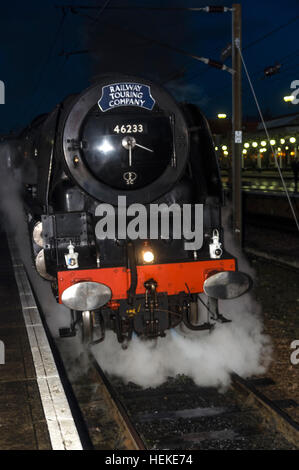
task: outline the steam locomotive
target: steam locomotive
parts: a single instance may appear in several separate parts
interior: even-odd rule
[[[60,336],[72,336],[80,329],[83,341],[94,344],[104,340],[106,329],[112,329],[121,343],[126,344],[134,333],[147,339],[165,335],[167,330],[182,323],[192,330],[209,330],[218,322],[229,321],[218,311],[218,299],[238,297],[248,290],[251,282],[246,275],[237,271],[237,260],[225,250],[221,225],[222,187],[214,146],[207,122],[198,107],[190,104],[179,104],[160,86],[142,78],[124,75],[103,75],[89,88],[77,95],[69,96],[50,113],[36,118],[20,136],[26,190],[24,195],[35,265],[39,274],[50,282],[57,301],[70,308],[70,323],[60,330]],[[199,295],[202,291],[208,295],[205,305],[206,319],[199,318]],[[184,231],[185,218],[176,218],[185,208],[189,214],[190,230]],[[155,207],[156,227],[145,230],[141,225],[147,225],[153,215],[151,208]],[[190,232],[199,243],[190,244]]]

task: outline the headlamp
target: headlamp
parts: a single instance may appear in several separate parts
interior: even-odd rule
[[[144,262],[149,263],[153,262],[154,260],[154,254],[151,250],[147,249],[148,250],[143,251],[143,254],[142,252]]]

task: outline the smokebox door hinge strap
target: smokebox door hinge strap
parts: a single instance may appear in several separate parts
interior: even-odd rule
[[[127,292],[128,294],[128,303],[129,305],[133,305],[135,300],[137,284],[137,272],[135,254],[135,250],[134,246],[132,242],[128,242],[127,245],[127,250],[128,268],[130,269],[131,277],[131,282],[130,287]]]

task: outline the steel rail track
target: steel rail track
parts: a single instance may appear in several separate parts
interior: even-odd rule
[[[259,390],[249,381],[242,378],[237,374],[233,373],[232,376],[232,385],[246,400],[250,405],[250,403],[262,411],[263,417],[265,417],[267,422],[272,426],[274,424],[278,432],[280,432],[286,439],[297,447],[299,447],[299,423],[291,418],[288,413],[281,409],[278,405]]]
[[[255,256],[255,257],[267,260],[273,262],[278,265],[296,270],[298,270],[299,268],[299,262],[287,260],[280,256],[278,256],[272,255],[261,250],[258,250],[254,248],[249,247],[245,247],[244,250],[246,254]]]
[[[161,435],[161,447],[157,444],[144,446],[149,448],[168,449],[176,448],[184,443],[187,449],[195,443],[195,450],[198,443],[200,449],[202,441],[209,449],[209,438],[212,449],[216,440],[231,440],[238,449],[238,428],[228,428],[226,419],[234,419],[239,415],[247,421],[250,429],[251,410],[255,410],[261,417],[263,423],[262,427],[270,435],[280,436],[291,445],[299,449],[299,424],[295,421],[273,401],[267,397],[253,385],[252,381],[243,379],[236,374],[232,374],[232,388],[234,396],[231,406],[224,403],[221,407],[215,402],[211,407],[195,407],[191,409],[167,410],[159,409],[159,404],[154,412],[143,413],[142,408],[129,412],[131,417],[129,421],[131,428],[140,427],[140,422],[146,423],[155,435],[156,429],[161,433],[161,422],[170,422],[178,428],[178,437]],[[101,369],[97,366],[105,385],[114,398],[116,405],[128,415],[130,396],[135,405],[140,400],[143,408],[144,402],[150,403],[157,399],[161,404],[164,392],[160,395],[159,391],[153,389],[137,392],[131,391],[127,392],[124,387],[121,398]],[[220,430],[208,425],[204,431],[181,433],[182,421],[185,420],[190,424],[192,420],[200,420],[201,418],[211,423],[215,419],[224,423]],[[194,384],[194,395],[200,396],[202,389]],[[254,429],[253,436],[263,436],[263,431]],[[179,394],[180,392],[174,389],[170,393]],[[240,408],[234,408],[236,403],[241,404]],[[149,436],[145,436],[146,443]]]
[[[124,406],[117,395],[111,384],[91,352],[89,356],[90,361],[95,373],[95,379],[99,386],[99,392],[105,399],[108,409],[122,431],[123,435],[122,442],[123,447],[128,450],[146,450],[146,447],[142,439],[136,429]]]

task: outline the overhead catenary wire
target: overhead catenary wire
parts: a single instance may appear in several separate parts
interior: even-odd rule
[[[90,17],[88,18],[91,20],[96,24],[100,18],[100,17],[104,12],[107,8],[111,0],[106,0],[104,4],[101,6],[96,7],[94,8],[99,8],[99,10],[97,14],[94,18]],[[69,56],[75,54],[75,53],[70,54],[66,53],[59,54],[65,56],[65,59],[62,65],[60,72],[62,71],[62,70],[66,64],[69,58]],[[67,6],[58,6],[58,8],[69,8],[72,13],[75,13],[75,9],[79,7],[73,6],[75,7]],[[90,52],[85,50],[84,51],[80,51],[76,52],[79,54],[82,53]],[[78,43],[77,41],[76,44]]]
[[[293,23],[299,19],[299,15],[294,18],[290,19],[289,21],[278,26],[272,30],[248,44],[243,47],[243,51],[247,50],[249,48],[258,44],[269,37],[277,32]],[[191,81],[197,78],[203,74],[201,72],[197,72],[191,77]],[[205,74],[209,72],[211,70],[209,69],[208,69],[204,71]],[[282,59],[280,60],[284,60],[290,56],[291,55],[288,55]]]
[[[239,44],[236,42],[236,46],[241,59],[250,88],[261,119],[262,123],[264,129],[271,149],[274,156],[275,162],[284,190],[285,194],[286,194],[291,211],[294,218],[295,223],[299,233],[299,223],[296,215],[295,210],[285,183],[285,181],[278,163],[277,156],[273,147],[270,137],[263,115],[256,95],[246,64]]]
[[[265,34],[264,35],[248,44],[243,47],[243,50],[246,50],[255,45],[259,43],[273,34],[288,26],[299,19],[299,15],[295,17],[290,19],[288,22],[282,24]]]
[[[50,58],[54,47],[58,38],[59,34],[62,30],[62,26],[66,16],[66,12],[65,14],[66,9],[63,7],[61,7],[63,12],[63,16],[62,20],[63,20],[59,27],[52,45],[49,55],[49,60]],[[59,54],[65,56],[63,61],[61,65],[57,69],[57,75],[60,76],[70,56],[66,53],[62,53],[64,54]],[[95,18],[93,18],[94,22],[96,23],[99,19],[101,15],[104,11],[110,2],[112,0],[106,0],[106,2],[101,7]],[[44,102],[45,94],[46,96],[46,90],[42,95],[40,101],[39,100],[39,105]],[[87,51],[80,51],[77,53],[84,53]],[[35,90],[34,94],[35,94],[37,90]]]
[[[297,70],[299,63],[295,63],[297,64],[291,64],[289,65],[276,75],[274,77],[268,78],[264,81],[257,82],[261,85],[267,84],[269,79],[271,79],[271,83],[275,82],[275,83],[285,78],[283,75],[288,74]],[[224,90],[232,86],[230,82],[219,89],[219,93],[216,94],[211,97],[212,101],[216,100],[219,96],[222,96]],[[298,55],[296,50],[292,53],[279,60],[281,61],[283,66],[285,63],[284,61],[288,58],[292,56],[295,57]],[[263,69],[256,69],[253,73],[253,77],[255,78],[256,77],[261,73]]]
[[[140,38],[151,43],[170,50],[183,55],[204,63],[210,66],[227,72],[233,75],[234,70],[222,63],[209,58],[190,53],[180,48],[176,47],[155,39],[147,37],[143,34],[136,32],[122,26],[118,25],[114,25],[106,23],[106,27],[107,26],[112,29],[135,35],[135,36]],[[68,57],[75,54],[86,53],[90,50],[80,50],[82,51],[77,51],[63,52],[62,55],[67,55]],[[96,20],[89,15],[78,13],[83,17],[85,17],[92,21]],[[76,13],[74,7],[71,13]]]
[[[130,6],[126,5],[127,6],[111,6],[106,9],[113,10],[142,10],[165,11],[186,11],[195,12],[216,13],[223,13],[230,12],[234,9],[226,6],[216,6],[192,7],[156,7],[135,5]],[[100,7],[89,5],[64,5],[56,7],[65,8],[69,8],[70,10],[74,8],[80,9],[91,10],[97,9]]]

